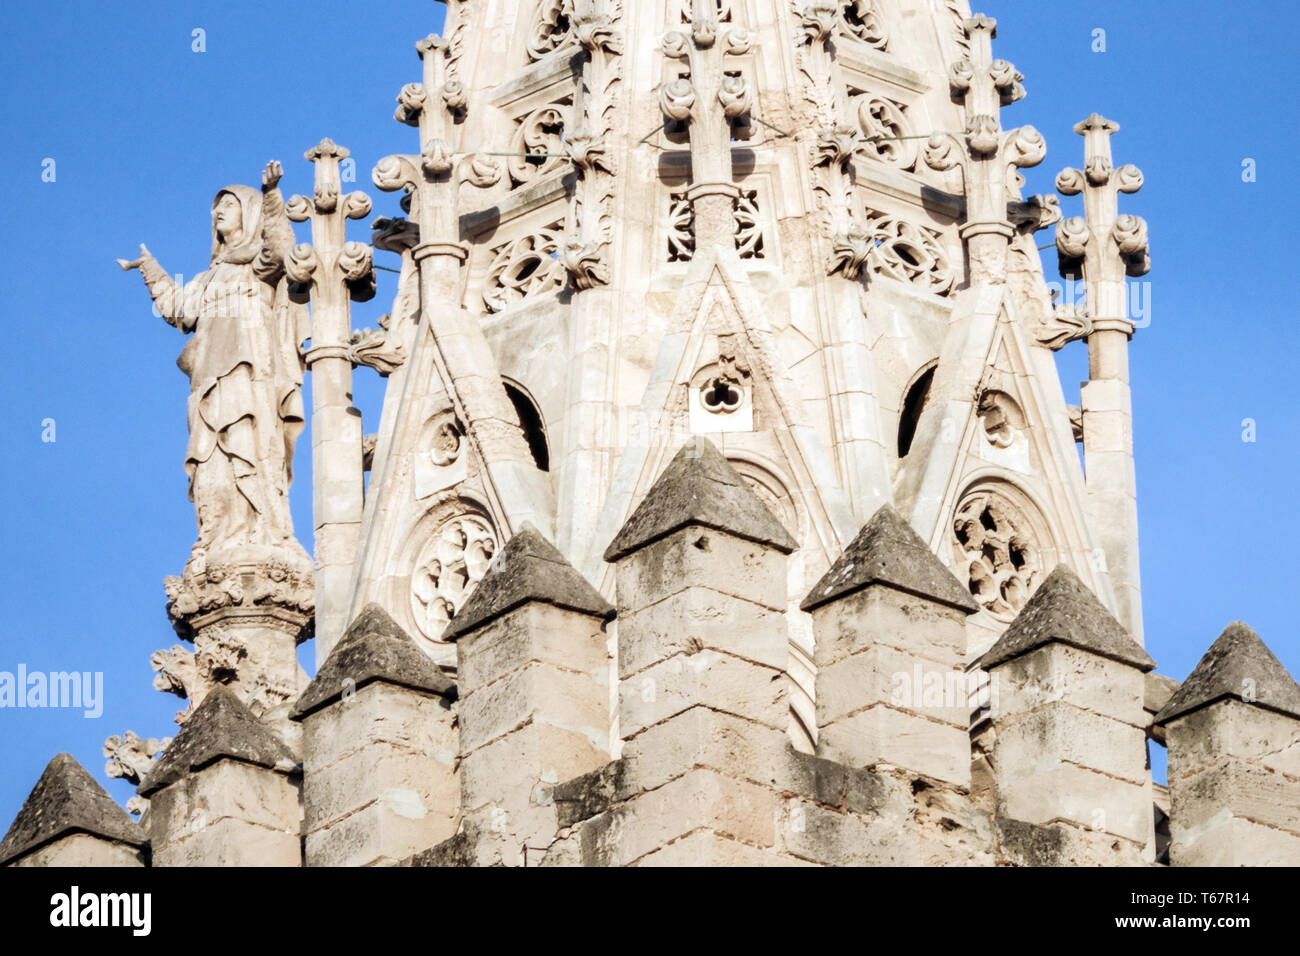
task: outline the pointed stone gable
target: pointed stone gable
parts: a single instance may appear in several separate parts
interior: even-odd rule
[[[808,611],[873,584],[882,584],[945,604],[970,613],[979,609],[969,593],[915,532],[890,505],[883,505],[875,514],[801,603],[801,610]]]
[[[73,757],[66,753],[59,753],[47,766],[0,843],[0,867],[65,835],[80,832],[138,847],[144,846],[148,841],[145,833]]]
[[[529,602],[541,602],[607,620],[614,618],[615,610],[599,593],[533,525],[525,523],[494,560],[489,571],[479,583],[465,606],[453,619],[443,633],[442,640],[452,642],[470,631],[511,610]]]
[[[604,559],[611,563],[642,547],[685,527],[695,525],[707,527],[766,545],[787,554],[798,548],[797,543],[710,441],[701,438],[683,446],[651,488],[605,552]]]
[[[436,695],[455,696],[455,686],[432,659],[418,647],[408,633],[377,603],[367,605],[348,628],[297,702],[292,717],[298,720],[338,699],[344,694],[372,682],[380,681]]]
[[[289,771],[299,762],[279,737],[257,719],[232,691],[222,685],[211,690],[160,758],[152,771],[139,787],[141,796],[147,796],[224,757],[228,757],[265,768]]]
[[[1022,655],[1054,641],[1070,645],[1148,671],[1156,666],[1155,661],[1145,652],[1068,566],[1060,563],[1035,592],[1003,635],[979,661],[978,666],[985,669]]]
[[[1250,627],[1241,622],[1233,622],[1223,631],[1187,678],[1154,719],[1155,724],[1165,724],[1178,717],[1222,699],[1235,699],[1300,718],[1300,687],[1277,658]]]

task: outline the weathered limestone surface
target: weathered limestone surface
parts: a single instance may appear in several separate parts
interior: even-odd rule
[[[1039,588],[1000,640],[979,661],[992,681],[993,768],[998,818],[1058,830],[1057,837],[1010,827],[1010,840],[1017,857],[1055,864],[1138,864],[1153,836],[1152,804],[1146,784],[1149,778],[1145,746],[1144,675],[1155,663],[1066,566],[1059,565]]]
[[[143,866],[147,853],[147,839],[145,834],[112,799],[107,793],[70,755],[63,753],[56,756],[47,766],[0,844],[0,866]]]
[[[1169,755],[1168,771],[1171,801],[1170,863],[1189,866],[1300,865],[1300,687],[1250,627],[1236,621],[1224,631],[1155,718],[1167,736]]]
[[[138,789],[148,799],[153,866],[301,866],[301,815],[297,757],[226,688],[218,686],[204,699]]]
[[[1084,216],[1063,219],[1058,196],[1023,196],[1018,172],[1042,162],[1046,143],[1035,129],[1003,122],[1026,79],[994,50],[997,24],[959,0],[664,0],[483,0],[447,4],[444,32],[415,42],[421,73],[396,96],[415,151],[382,158],[370,178],[395,201],[369,242],[347,241],[347,222],[370,215],[370,198],[345,188],[352,158],[328,138],[306,153],[313,190],[284,202],[274,161],[257,187],[227,186],[212,201],[210,268],[182,284],[144,248],[134,261],[163,319],[192,336],[178,363],[189,380],[187,470],[199,537],[181,574],[166,580],[168,618],[181,642],[152,655],[155,687],[186,699],[180,734],[109,737],[110,773],[139,784],[134,825],[69,757],[55,758],[0,847],[0,862],[16,865],[618,865],[1133,864],[1157,858],[1156,820],[1169,823],[1172,862],[1276,863],[1300,860],[1300,688],[1244,625],[1231,626],[1184,685],[1154,676],[1142,639],[1128,342],[1136,328],[1127,283],[1150,268],[1146,223],[1116,204],[1143,184],[1136,166],[1113,166],[1110,139],[1119,126],[1095,114],[1079,124],[1085,163],[1056,177],[1059,193],[1081,197]],[[306,371],[313,380],[313,556],[294,540],[288,497]],[[393,307],[374,329],[352,330],[349,303],[376,295],[375,252],[395,255]],[[389,381],[376,434],[363,437],[351,382],[368,367]],[[1080,409],[1067,406],[1052,353],[1083,340],[1090,356]],[[1036,235],[1054,224],[1061,275],[1084,283],[1087,302],[1056,303]],[[1151,784],[1146,739],[1169,742],[1171,803]],[[315,636],[318,672],[310,682],[297,663],[298,644]]]
[[[458,823],[459,781],[456,770],[458,742],[453,709],[455,686],[414,642],[378,605],[369,605],[349,627],[299,701],[293,718],[302,723],[304,752],[302,787],[306,866],[347,866],[395,863],[454,834]]]

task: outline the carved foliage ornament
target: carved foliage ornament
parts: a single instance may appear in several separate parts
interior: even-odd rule
[[[897,166],[902,169],[911,169],[915,166],[917,155],[916,141],[908,138],[912,132],[905,107],[891,100],[863,93],[856,102],[858,123],[865,139],[865,149],[872,155],[884,162]]]
[[[520,120],[512,140],[510,150],[512,154],[507,163],[513,184],[520,185],[533,182],[566,164],[565,132],[568,111],[572,108],[570,103],[557,102],[535,110]]]

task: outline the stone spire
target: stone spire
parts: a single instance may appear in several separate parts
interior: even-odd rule
[[[376,293],[370,245],[346,240],[346,221],[364,218],[371,210],[371,198],[358,190],[341,196],[340,161],[349,157],[349,151],[327,138],[304,154],[315,170],[314,196],[294,196],[286,206],[290,220],[311,223],[312,243],[296,245],[284,262],[290,280],[309,285],[312,304],[311,347],[304,356],[313,382],[313,446],[316,595],[315,635],[317,660],[322,662],[343,632],[348,609],[348,591],[359,538],[363,503],[362,427],[360,414],[352,405],[352,376],[350,300],[369,301]]]
[[[228,688],[218,686],[207,695],[140,785],[139,793],[147,797],[224,757],[258,767],[286,772],[294,768],[298,761],[282,740],[255,717]]]
[[[590,615],[607,622],[614,617],[615,610],[539,531],[526,523],[495,558],[490,570],[476,588],[473,595],[443,634],[443,641],[454,641],[464,634],[526,603],[539,602]]]
[[[974,612],[979,608],[969,594],[915,532],[890,505],[880,508],[801,603],[801,609],[809,612],[825,604],[872,584],[882,584],[927,598],[960,610]]]
[[[1300,686],[1254,631],[1243,622],[1233,622],[1219,636],[1186,679],[1152,721],[1162,725],[1220,700],[1233,699],[1300,719]]]
[[[1133,464],[1131,392],[1129,382],[1128,344],[1135,327],[1129,316],[1127,278],[1144,276],[1150,269],[1147,223],[1140,217],[1118,214],[1118,193],[1136,193],[1144,183],[1141,171],[1135,165],[1113,166],[1110,139],[1120,126],[1094,113],[1073,129],[1085,138],[1085,169],[1066,168],[1057,177],[1057,190],[1066,195],[1084,194],[1085,217],[1066,218],[1057,225],[1056,240],[1062,277],[1085,280],[1087,315],[1074,317],[1079,331],[1089,345],[1089,380],[1081,389],[1084,460],[1090,517],[1098,535],[1114,587],[1121,621],[1140,642],[1142,637],[1135,472]]]
[[[75,834],[85,834],[102,841],[118,844],[136,853],[148,844],[147,837],[141,829],[73,757],[61,752],[49,763],[23,805],[0,844],[0,866],[12,865],[18,860]],[[121,865],[121,861],[82,855],[80,865]],[[60,860],[51,857],[43,865],[73,865],[73,859]]]
[[[798,547],[797,543],[753,493],[711,441],[701,439],[683,446],[651,488],[605,552],[606,562],[614,562],[652,542],[690,525],[709,527],[789,553]]]
[[[1156,663],[1132,638],[1123,627],[1068,566],[1060,563],[1037,589],[1002,636],[978,662],[979,667],[987,669],[1054,642],[1065,644],[1146,671],[1155,669]]]
[[[966,220],[960,234],[968,241],[972,284],[1005,281],[1007,246],[1015,231],[1008,219],[1008,204],[1020,198],[1008,189],[1009,176],[1014,169],[1037,166],[1046,156],[1046,145],[1040,133],[1030,125],[1004,132],[1000,117],[1000,109],[1024,98],[1023,77],[1009,61],[992,58],[992,41],[996,36],[996,20],[980,14],[966,21],[964,27],[970,50],[969,58],[953,63],[948,76],[953,96],[964,103],[966,122],[964,140],[938,132],[928,140],[923,159],[932,168],[942,170],[961,165],[965,186]]]

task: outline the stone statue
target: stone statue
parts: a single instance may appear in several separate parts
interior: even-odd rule
[[[123,270],[139,269],[163,319],[192,336],[177,361],[192,383],[187,415],[190,435],[185,464],[199,529],[195,553],[253,546],[302,550],[294,538],[288,498],[295,442],[305,424],[301,392],[303,365],[299,346],[309,335],[306,308],[290,301],[283,261],[292,249],[294,237],[277,184],[282,174],[280,163],[270,162],[263,173],[261,191],[239,184],[220,189],[212,203],[212,251],[209,269],[183,285],[172,279],[142,243],[139,259],[118,261]]]

